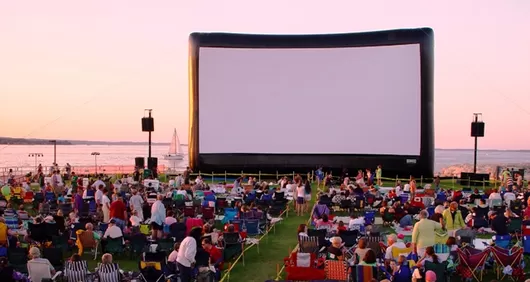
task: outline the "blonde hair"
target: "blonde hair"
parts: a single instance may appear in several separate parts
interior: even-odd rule
[[[111,254],[110,253],[106,253],[102,255],[102,264],[111,264],[113,260],[113,258]]]

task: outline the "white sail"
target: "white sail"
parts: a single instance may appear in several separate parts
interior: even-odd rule
[[[167,160],[182,160],[183,158],[183,153],[176,129],[175,128],[174,132],[170,145],[169,149],[168,154],[163,157]]]

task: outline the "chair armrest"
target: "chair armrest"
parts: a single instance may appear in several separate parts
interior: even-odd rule
[[[61,276],[62,274],[63,276],[63,272],[61,271],[57,271],[59,272],[56,272],[54,276],[53,275],[52,280],[54,280]]]

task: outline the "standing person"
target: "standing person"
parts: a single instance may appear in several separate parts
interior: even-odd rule
[[[296,207],[297,215],[299,216],[303,215],[304,211],[305,201],[305,193],[306,195],[304,184],[303,186],[301,182],[299,182],[296,189],[297,199],[296,203]]]
[[[380,186],[382,185],[382,179],[381,181],[382,175],[382,166],[380,165],[378,165],[376,169],[376,177],[377,185]]]
[[[166,215],[166,210],[164,205],[161,200],[165,199],[163,195],[158,195],[156,200],[153,204],[151,208],[151,218],[152,234],[152,238],[156,240],[158,238],[162,238],[163,232],[163,228]]]
[[[190,233],[180,244],[176,260],[178,269],[180,274],[180,282],[192,282],[192,273],[193,267],[195,263],[195,257],[197,253],[198,245],[202,232],[201,228],[193,228]]]
[[[414,225],[412,235],[412,246],[413,250],[417,253],[418,257],[423,257],[425,253],[425,248],[435,245],[436,231],[442,229],[442,225],[438,222],[433,221],[428,219],[429,214],[426,210],[422,210],[419,214],[420,220]]]
[[[458,206],[459,206],[457,202],[451,202],[449,208],[444,210],[442,214],[443,218],[443,222],[445,223],[445,228],[447,229],[449,236],[453,237],[456,235],[454,235],[456,231],[465,227],[465,225],[461,212],[458,208]]]
[[[110,218],[115,220],[117,226],[119,226],[122,230],[125,228],[127,220],[127,209],[125,204],[123,201],[122,196],[118,197],[116,201],[112,202],[110,205]]]
[[[189,185],[190,183],[190,178],[192,171],[189,167],[186,167],[186,169],[183,173],[184,183],[185,185]]]
[[[144,202],[143,198],[139,195],[137,190],[136,189],[132,191],[133,194],[129,201],[130,207],[131,207],[131,211],[135,211],[137,212],[137,216],[141,219],[142,222],[144,220],[143,211],[143,206]]]
[[[416,193],[416,182],[414,176],[412,176],[411,174],[409,183],[410,187],[410,200],[413,201]]]
[[[108,191],[105,187],[102,192],[103,194],[101,199],[101,203],[103,215],[103,222],[108,223],[110,220],[110,200],[107,194],[108,194]]]
[[[309,180],[310,179],[306,179],[304,183],[305,195],[305,212],[309,212],[309,205],[311,201],[312,197],[312,191],[311,184]]]

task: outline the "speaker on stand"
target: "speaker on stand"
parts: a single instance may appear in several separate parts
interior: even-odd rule
[[[482,114],[480,113],[474,113],[474,118],[472,123],[471,124],[471,137],[474,137],[474,169],[473,173],[476,174],[477,170],[477,164],[478,142],[478,137],[484,137],[485,135],[485,124],[482,120]]]
[[[158,158],[154,157],[150,157],[149,159],[148,157],[148,169],[152,171],[153,177],[154,178],[156,179],[158,175],[157,167],[158,165]]]
[[[135,160],[135,167],[139,169],[141,169],[145,168],[145,158],[143,157],[136,157]]]

